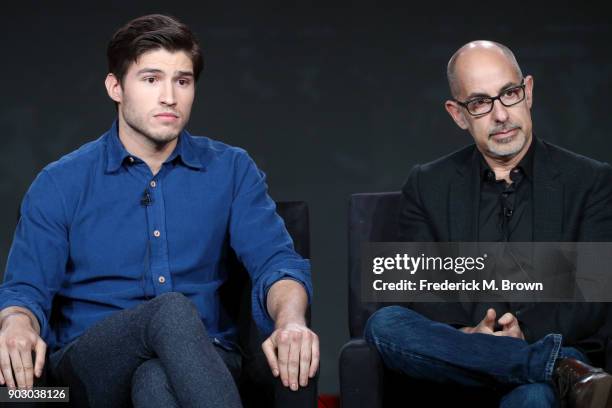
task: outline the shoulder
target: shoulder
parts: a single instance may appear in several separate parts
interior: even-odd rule
[[[90,171],[104,165],[104,154],[106,150],[106,141],[107,133],[100,137],[81,146],[77,149],[63,156],[57,160],[46,165],[41,172],[50,175],[56,182],[60,180],[66,180],[71,181],[90,173]]]
[[[578,180],[583,177],[593,176],[602,173],[608,173],[612,170],[609,164],[608,164],[571,151],[551,143],[541,140],[540,142],[543,149],[548,157],[548,162],[560,173],[567,178]]]
[[[225,163],[231,163],[235,165],[237,163],[251,160],[249,155],[246,150],[240,147],[234,146],[209,137],[192,135],[187,132],[186,137],[194,152],[203,163],[210,165],[217,165]]]
[[[416,177],[427,180],[435,179],[441,181],[458,171],[462,171],[471,167],[473,158],[476,148],[474,144],[471,144],[460,149],[432,161],[415,165],[410,173],[408,178]]]
[[[459,168],[469,165],[476,148],[474,144],[471,144],[460,149],[439,158],[433,161],[419,165],[423,172],[437,173]]]

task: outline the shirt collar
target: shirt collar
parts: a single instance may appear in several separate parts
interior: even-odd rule
[[[118,121],[115,120],[107,134],[107,172],[114,172],[118,170],[127,158],[133,159],[129,152],[124,147],[119,138],[118,131]],[[178,159],[187,166],[196,169],[203,169],[202,163],[196,152],[191,140],[191,136],[187,131],[183,130],[180,134],[175,148],[165,162],[168,163]]]
[[[511,172],[518,169],[530,180],[534,179],[533,178],[533,160],[535,148],[535,141],[533,137],[531,143],[525,155],[518,164]],[[495,175],[481,153],[480,168],[480,175],[482,181],[495,181]]]
[[[106,167],[107,172],[114,172],[118,170],[121,166],[125,159],[131,155],[126,150],[120,141],[118,134],[118,122],[119,121],[115,120],[112,125],[107,135],[107,169]]]
[[[201,160],[197,153],[195,148],[192,142],[192,136],[184,129],[180,134],[175,148],[171,155],[167,158],[166,162],[171,162],[177,158],[181,160],[183,164],[189,167],[196,169],[202,169],[203,165]]]

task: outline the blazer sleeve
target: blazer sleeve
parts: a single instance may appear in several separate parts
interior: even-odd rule
[[[423,202],[422,193],[426,187],[421,185],[421,165],[416,165],[410,172],[407,180],[402,190],[399,213],[399,237],[401,242],[438,242],[427,211],[426,203]],[[451,325],[458,328],[471,325],[470,313],[466,310],[470,305],[453,302],[409,302],[406,306],[430,319]]]
[[[610,305],[606,303],[588,302],[576,303],[560,303],[531,305],[538,310],[518,317],[526,336],[526,340],[530,342],[535,341],[549,333],[561,333],[564,339],[564,344],[573,345],[578,345],[612,337],[612,324],[608,322]],[[577,242],[612,242],[612,167],[605,163],[598,163],[597,169],[583,205],[577,237]]]

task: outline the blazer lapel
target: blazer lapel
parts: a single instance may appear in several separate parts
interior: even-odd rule
[[[564,207],[563,194],[563,185],[558,179],[559,173],[553,166],[551,161],[545,144],[534,136],[535,150],[535,155],[533,165],[534,171],[533,194],[533,237],[535,242],[556,242],[561,241],[562,235],[563,205]]]
[[[473,242],[477,241],[478,219],[480,188],[479,161],[479,153],[474,145],[473,153],[470,158],[463,163],[458,163],[456,174],[450,188],[450,199],[448,205],[448,218],[450,221],[449,241],[454,242]]]

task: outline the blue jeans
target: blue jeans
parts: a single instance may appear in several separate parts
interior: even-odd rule
[[[235,381],[240,369],[241,358],[239,353],[216,347],[210,340],[197,310],[190,300],[180,293],[172,292],[158,296],[131,309],[119,311],[91,327],[73,342],[49,356],[50,369],[58,384],[70,386],[70,399],[73,406],[110,407],[242,407]]]
[[[559,404],[551,381],[556,358],[569,357],[587,362],[586,357],[575,348],[561,347],[562,337],[558,334],[550,334],[532,344],[520,339],[476,333],[467,334],[449,325],[430,320],[408,308],[397,306],[389,306],[379,310],[370,317],[365,327],[365,340],[376,347],[387,367],[410,377],[442,383],[448,383],[478,387],[489,387],[505,393],[501,401],[501,407],[554,407]]]

